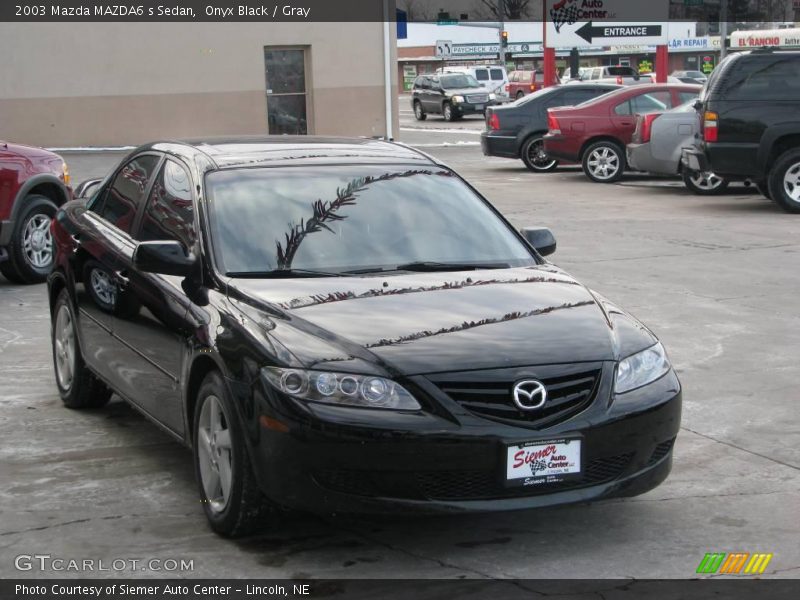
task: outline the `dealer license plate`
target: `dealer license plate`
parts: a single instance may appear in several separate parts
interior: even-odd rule
[[[484,109],[484,104],[477,104],[473,107],[476,111],[480,111]]]
[[[532,442],[507,447],[506,468],[506,485],[511,486],[531,486],[562,482],[568,480],[578,478],[581,472],[581,439],[554,439],[553,440]]]

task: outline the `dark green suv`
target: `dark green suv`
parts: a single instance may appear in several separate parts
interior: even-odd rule
[[[700,133],[694,146],[683,150],[682,159],[684,169],[697,172],[711,171],[723,178],[754,181],[765,195],[776,202],[788,212],[800,214],[800,52],[765,49],[733,54],[723,61],[712,74],[696,105],[701,122]]]
[[[428,74],[416,78],[413,86],[411,103],[417,120],[425,120],[428,113],[441,114],[446,121],[458,120],[466,114],[484,114],[486,108],[497,103],[495,94],[486,89],[471,75],[459,73]]]

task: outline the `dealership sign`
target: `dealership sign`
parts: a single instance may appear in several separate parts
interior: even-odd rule
[[[648,20],[634,22],[623,20],[630,15],[636,14],[636,9],[644,4],[637,0],[547,0],[547,46],[558,48],[584,48],[588,46],[637,45],[655,45],[666,44],[668,40],[668,2],[648,2]],[[649,20],[655,15],[659,18],[658,22]]]

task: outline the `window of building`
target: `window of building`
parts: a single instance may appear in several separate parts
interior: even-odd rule
[[[279,49],[264,47],[267,100],[267,114],[269,134],[308,134],[306,75],[306,51],[302,49]]]
[[[117,174],[112,184],[106,193],[102,202],[92,209],[109,222],[124,232],[129,233],[134,221],[148,184],[160,159],[155,155],[140,155],[126,164]]]

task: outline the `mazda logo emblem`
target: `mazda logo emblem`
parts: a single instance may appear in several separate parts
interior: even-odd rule
[[[517,383],[513,389],[513,399],[515,404],[519,409],[527,411],[539,409],[545,404],[547,397],[547,391],[544,384],[536,380],[526,380]]]

